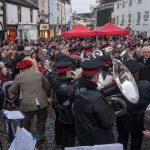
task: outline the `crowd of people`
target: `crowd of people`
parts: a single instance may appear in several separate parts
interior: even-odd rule
[[[113,37],[96,39],[82,38],[74,38],[66,39],[56,38],[49,41],[45,39],[41,39],[37,41],[22,40],[18,39],[14,42],[9,42],[5,41],[0,48],[0,77],[1,93],[3,93],[5,83],[9,81],[14,81],[8,90],[8,94],[15,95],[12,100],[7,100],[1,94],[0,106],[9,109],[14,109],[19,107],[24,114],[23,127],[29,131],[30,131],[32,118],[36,113],[37,119],[37,134],[43,138],[38,141],[38,144],[42,144],[42,140],[45,139],[45,130],[48,113],[47,110],[48,106],[48,102],[51,98],[56,117],[55,124],[55,139],[57,146],[61,145],[63,150],[66,147],[74,147],[76,136],[81,146],[90,146],[94,145],[115,143],[117,142],[123,144],[124,150],[127,150],[128,145],[129,135],[131,136],[131,143],[130,150],[141,150],[143,136],[150,137],[150,131],[144,131],[144,116],[146,109],[150,102],[150,41],[148,38],[135,36],[131,39],[129,41],[127,37]],[[126,101],[126,97],[122,98],[127,102],[127,112],[116,119],[113,107],[109,104],[106,98],[106,91],[105,87],[108,87],[108,83],[112,83],[116,90],[114,79],[112,74],[113,58],[117,58],[128,68],[135,80],[139,93],[139,101],[136,105]],[[116,140],[113,134],[113,127],[116,120],[118,135],[118,139]],[[100,81],[100,74],[102,79]],[[111,90],[110,93],[113,94]]]

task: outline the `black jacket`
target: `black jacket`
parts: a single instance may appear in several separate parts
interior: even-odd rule
[[[144,58],[142,57],[139,59],[138,60],[139,62],[145,66],[146,67],[141,67],[141,69],[139,73],[140,77],[142,80],[146,80],[150,81],[150,60],[149,58],[145,64],[144,63]]]
[[[114,138],[112,130],[113,125],[114,121],[114,114],[112,110],[109,106],[105,99],[97,89],[97,84],[94,82],[88,80],[82,79],[79,82],[79,86],[76,91],[75,98],[74,108],[75,120],[75,126],[77,134],[77,135],[80,145],[84,146],[88,145],[103,144],[113,143],[114,142]]]
[[[139,102],[136,104],[132,104],[128,102],[127,105],[127,110],[126,114],[121,116],[117,118],[117,124],[118,130],[128,131],[135,132],[139,132],[144,130],[144,122],[143,124],[144,113],[147,107],[150,102],[150,83],[148,81],[144,80],[139,80],[135,83],[137,83],[137,85],[139,93]]]

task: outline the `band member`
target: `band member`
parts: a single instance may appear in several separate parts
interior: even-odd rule
[[[99,75],[98,86],[100,89],[103,88],[113,81],[112,70],[111,71],[112,65],[111,59],[109,55],[105,55],[103,56],[97,57],[97,60],[100,59],[102,60],[102,64],[103,64],[101,72]]]
[[[106,53],[105,50],[107,47],[111,46],[107,41],[103,41],[101,44],[100,50],[105,54]]]
[[[78,86],[75,91],[76,91],[75,98],[74,106],[73,111],[74,109],[75,122],[75,126],[77,135],[80,145],[85,146],[93,145],[98,144],[103,144],[114,143],[114,138],[112,130],[113,125],[114,121],[114,115],[113,111],[110,107],[106,101],[106,100],[97,89],[97,84],[98,78],[100,71],[100,67],[102,66],[102,62],[98,60],[89,60],[82,63],[81,62],[81,67],[83,70],[82,74],[82,78],[79,81]]]
[[[68,100],[67,95],[66,97],[68,87],[70,87],[72,78],[70,76],[70,71],[72,64],[71,62],[64,60],[61,61],[56,63],[55,66],[55,70],[56,72],[54,76],[50,78],[51,88],[52,86],[53,91],[52,96],[53,94],[53,107],[55,110],[56,117],[55,124],[55,140],[57,145],[61,145],[64,149],[65,146],[74,146],[75,138],[75,134],[74,121],[73,123],[71,117],[71,113],[67,112],[70,107],[71,110],[71,104],[70,100],[68,103]],[[70,103],[68,107],[68,105],[65,105],[69,103]],[[68,119],[70,116],[70,120]],[[67,108],[67,109],[65,108],[66,106]]]
[[[87,46],[85,49],[85,53],[84,58],[88,58],[91,59],[92,58],[93,50],[93,46],[91,45]]]
[[[75,59],[76,59],[80,56],[78,56],[79,51],[78,47],[74,46],[76,47],[73,47],[67,51],[70,53],[67,55],[71,55],[69,56]]]
[[[128,47],[128,52],[129,56],[130,56],[137,60],[137,58],[138,60],[140,56],[138,54],[137,56],[136,49],[136,45],[134,43],[130,43]]]
[[[118,137],[118,142],[123,144],[124,148],[124,150],[127,150],[127,146],[129,137],[129,133],[131,136],[131,145],[130,150],[140,150],[143,138],[143,134],[142,131],[144,130],[144,126],[143,121],[144,113],[147,107],[150,102],[150,84],[148,81],[139,79],[139,74],[140,64],[135,60],[129,60],[124,63],[132,74],[137,84],[138,89],[139,93],[139,102],[136,104],[127,103],[127,113],[117,118]]]

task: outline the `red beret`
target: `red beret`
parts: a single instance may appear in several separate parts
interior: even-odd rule
[[[33,65],[32,61],[28,60],[23,60],[17,64],[16,67],[16,68],[21,70],[31,67]]]

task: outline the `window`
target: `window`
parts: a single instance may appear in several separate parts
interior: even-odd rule
[[[138,4],[142,4],[142,0],[138,0]]]
[[[136,32],[132,30],[131,33],[131,35],[134,35],[135,33]]]
[[[143,19],[144,17],[144,21],[148,21],[149,17],[149,11],[145,11],[144,14]]]
[[[140,31],[136,31],[138,36],[139,34],[140,36]]]
[[[145,30],[143,33],[144,36],[147,36],[147,32]]]
[[[117,9],[119,9],[119,3],[117,3]]]
[[[125,1],[123,1],[122,6],[122,8],[125,8]]]
[[[122,20],[121,25],[124,25],[124,15],[122,15]]]
[[[57,17],[57,24],[60,24],[60,19],[61,18]]]
[[[19,5],[17,9],[18,13],[18,22],[21,22],[21,18],[22,20],[21,15],[21,7]]]
[[[57,10],[60,11],[60,5],[61,4],[57,3]]]
[[[0,10],[3,10],[3,6],[0,6]]]
[[[137,15],[137,25],[140,25],[141,19],[141,12],[138,12]]]
[[[132,0],[129,0],[129,6],[132,6]]]
[[[30,22],[33,23],[33,9],[30,9]]]
[[[118,26],[119,22],[119,16],[117,16],[116,23]]]
[[[128,24],[131,25],[131,14],[128,14]]]

